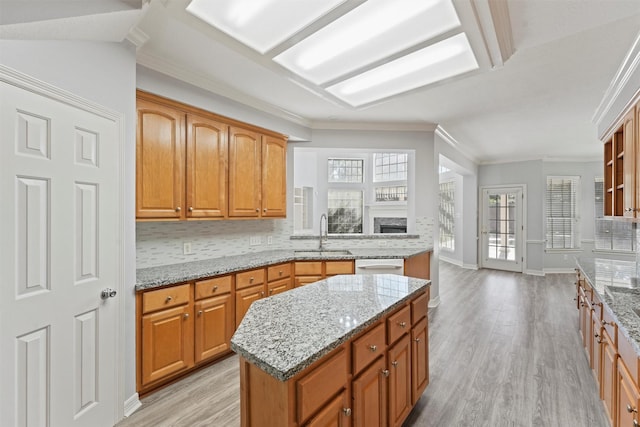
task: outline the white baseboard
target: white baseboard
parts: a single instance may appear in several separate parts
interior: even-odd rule
[[[131,415],[138,409],[142,406],[141,402],[140,402],[138,393],[134,393],[132,396],[127,399],[124,403],[124,416],[127,417]]]
[[[463,264],[462,267],[463,268],[465,269],[478,270],[479,268],[478,264]]]
[[[528,269],[524,271],[524,274],[532,275],[537,276],[543,276],[545,275],[545,271],[539,270],[530,270]]]
[[[463,267],[463,263],[461,261],[446,257],[441,254],[439,256],[439,260],[442,261],[446,262],[450,264],[455,265],[459,267]]]
[[[438,296],[435,297],[430,299],[428,306],[429,308],[433,308],[438,306],[440,303],[440,297]]]
[[[575,273],[575,267],[563,267],[561,268],[545,268],[544,270],[544,274],[563,273]]]

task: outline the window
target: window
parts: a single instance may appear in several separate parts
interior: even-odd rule
[[[546,249],[576,249],[580,247],[579,224],[579,194],[580,177],[576,176],[547,176],[546,197]]]
[[[440,248],[455,251],[455,245],[454,224],[455,220],[455,181],[446,182],[440,183],[439,196],[439,219],[440,241],[439,239]]]
[[[374,153],[374,163],[375,167],[373,180],[376,182],[401,181],[407,181],[407,173],[408,155],[405,153]]]
[[[310,187],[296,187],[294,190],[294,232],[300,232],[311,231],[313,226],[312,222],[313,202],[313,189]]]
[[[634,251],[634,223],[623,221],[615,221],[610,217],[604,217],[604,184],[602,178],[596,178],[595,183],[595,250],[602,250],[632,252]]]
[[[328,189],[328,233],[333,234],[344,234],[342,233],[357,234],[363,232],[363,191],[359,190],[344,190]]]
[[[333,183],[363,183],[363,171],[364,159],[329,159],[328,161],[328,182]]]
[[[407,202],[407,185],[403,186],[381,186],[375,188],[375,202],[401,201]]]

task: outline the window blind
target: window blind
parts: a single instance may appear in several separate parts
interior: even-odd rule
[[[579,196],[580,176],[548,176],[546,188],[546,249],[576,249],[580,247],[579,222]]]

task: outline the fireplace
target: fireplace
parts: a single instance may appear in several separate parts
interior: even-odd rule
[[[393,233],[407,233],[407,219],[404,217],[374,217],[374,233],[380,234]]]

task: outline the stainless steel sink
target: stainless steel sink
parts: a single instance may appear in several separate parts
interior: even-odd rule
[[[312,257],[316,256],[320,257],[333,256],[347,255],[351,255],[351,252],[348,250],[295,250],[293,255],[304,257]]]

